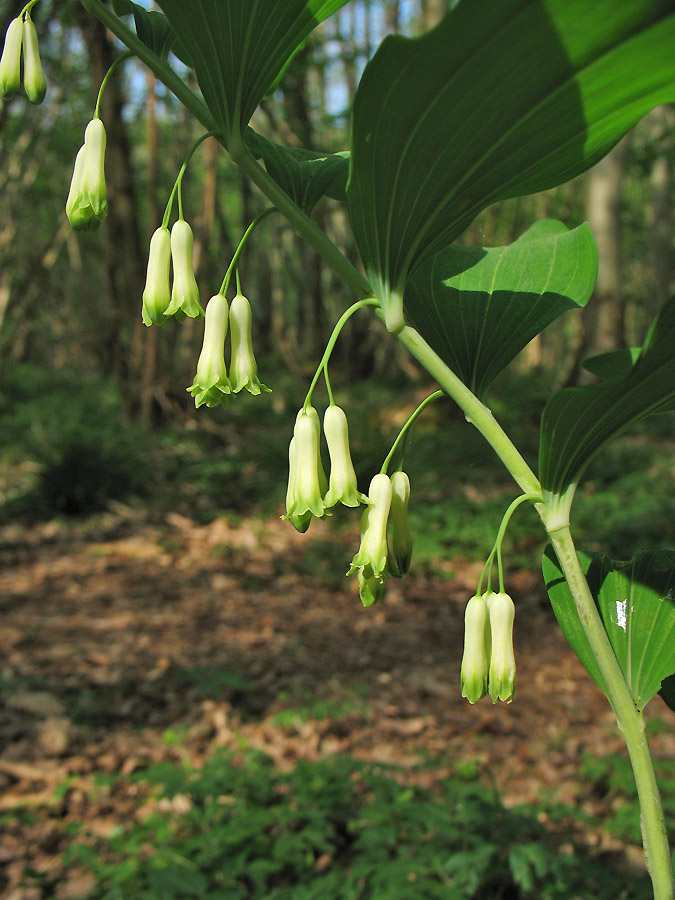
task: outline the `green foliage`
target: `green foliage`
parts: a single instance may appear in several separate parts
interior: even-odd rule
[[[628,563],[614,563],[605,555],[580,553],[579,558],[613,649],[638,710],[642,709],[658,691],[664,679],[675,671],[675,551],[638,551]],[[606,694],[607,688],[583,628],[572,597],[553,550],[548,547],[543,560],[544,576],[555,615],[569,643],[591,676]]]
[[[668,0],[649,4],[633,0],[618,5],[612,0],[602,0],[589,7],[585,0],[504,0],[485,17],[480,0],[464,0],[431,31],[416,39],[387,36],[364,72],[354,100],[350,181],[347,192],[356,243],[373,290],[382,303],[389,328],[395,331],[403,325],[401,301],[407,278],[419,264],[457,239],[480,210],[496,200],[546,189],[588,169],[650,108],[674,97],[675,63],[671,50],[675,35],[675,15]]]
[[[637,844],[641,842],[640,819],[640,810],[635,783],[628,757],[622,754],[611,754],[601,757],[587,755],[580,766],[579,773],[580,777],[590,783],[594,794],[611,807],[611,812],[603,822],[603,827],[622,840],[628,840]],[[665,819],[671,841],[675,836],[675,760],[655,758],[656,775],[664,806]],[[663,722],[657,719],[648,721],[650,731],[656,730],[653,724]],[[657,727],[668,727],[664,724]]]
[[[439,355],[476,395],[481,397],[494,379],[531,339],[565,311],[585,306],[591,296],[597,276],[597,249],[587,224],[569,232],[561,222],[541,219],[510,246],[486,249],[452,245],[418,270],[408,284],[404,298],[406,310],[413,324],[426,338]]]
[[[141,431],[124,422],[119,395],[115,383],[90,375],[61,373],[22,364],[8,370],[3,380],[0,395],[0,451],[13,456],[20,449],[23,455],[37,464],[37,476],[24,495],[13,498],[12,511],[47,513],[83,514],[103,509],[108,501],[146,492],[150,476],[147,441]]]
[[[155,812],[141,823],[132,824],[110,837],[106,845],[92,836],[69,851],[70,859],[93,869],[98,883],[94,898],[141,897],[151,900],[176,900],[198,896],[202,900],[381,900],[496,900],[564,900],[585,895],[604,900],[648,898],[648,888],[639,880],[629,883],[586,857],[578,847],[572,855],[560,852],[557,841],[526,807],[507,810],[492,789],[461,778],[448,779],[434,792],[405,784],[396,770],[338,757],[315,762],[301,761],[287,774],[278,773],[264,756],[252,753],[238,766],[230,756],[214,755],[197,772],[167,762],[132,777],[150,786],[166,812]]]

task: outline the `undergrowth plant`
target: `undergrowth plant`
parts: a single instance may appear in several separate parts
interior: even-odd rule
[[[252,310],[239,279],[237,260],[256,229],[272,214],[283,216],[353,293],[354,301],[335,326],[295,423],[290,447],[286,518],[301,532],[339,503],[362,510],[362,541],[351,562],[364,606],[382,601],[387,578],[406,575],[413,545],[406,512],[411,486],[403,467],[406,438],[429,402],[449,396],[500,457],[519,491],[503,520],[466,615],[462,692],[473,703],[489,692],[493,700],[512,700],[516,678],[512,639],[515,605],[504,589],[501,544],[510,518],[524,503],[533,507],[550,539],[542,567],[553,608],[572,647],[610,702],[627,745],[637,788],[647,863],[657,900],[673,900],[673,878],[666,832],[643,720],[644,707],[663,685],[665,701],[673,705],[675,551],[640,551],[627,564],[576,550],[569,527],[575,492],[587,465],[608,442],[645,416],[673,409],[675,401],[675,297],[662,308],[641,347],[603,355],[586,363],[598,382],[553,393],[541,417],[538,475],[534,472],[484,402],[491,383],[529,341],[562,312],[587,305],[597,274],[597,251],[587,224],[569,230],[558,221],[539,221],[509,247],[459,247],[455,242],[480,211],[496,201],[546,189],[579,175],[600,159],[652,107],[675,100],[675,6],[668,0],[461,0],[434,29],[414,39],[387,36],[362,74],[352,109],[350,149],[336,154],[280,145],[248,127],[254,112],[313,29],[348,0],[159,0],[160,11],[149,11],[130,0],[81,0],[125,46],[104,80],[76,162],[65,211],[75,230],[95,230],[106,215],[105,127],[99,115],[100,98],[111,72],[132,54],[147,65],[205,128],[177,176],[161,226],[152,237],[141,312],[146,326],[164,326],[169,318],[204,318],[204,344],[189,391],[198,406],[228,405],[242,389],[255,395],[269,389],[258,376],[252,341]],[[376,315],[439,385],[409,418],[364,495],[359,489],[350,456],[347,416],[334,400],[329,379],[330,355],[346,320],[355,315]],[[192,233],[183,203],[182,178],[192,155],[206,135],[213,135],[270,204],[248,227],[215,295],[204,305],[192,270]],[[32,103],[45,97],[30,1],[10,27],[0,65],[0,92],[9,97],[23,84]],[[346,203],[362,268],[353,266],[310,215],[324,194]],[[194,70],[201,94],[194,92],[168,62],[170,51]],[[322,424],[313,400],[321,380],[329,397]],[[322,433],[329,449],[330,471],[326,476],[321,457]],[[223,355],[229,329],[230,365]]]

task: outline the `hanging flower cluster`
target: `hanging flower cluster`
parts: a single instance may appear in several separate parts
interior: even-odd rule
[[[105,178],[106,131],[102,121],[97,117],[89,122],[85,130],[84,142],[77,154],[69,192],[66,204],[66,214],[73,229],[77,231],[92,231],[97,229],[107,214],[107,192]]]
[[[193,234],[190,226],[184,219],[179,219],[174,224],[170,232],[164,225],[157,229],[151,238],[145,286],[142,297],[142,321],[148,326],[153,324],[164,325],[168,317],[175,315],[179,320],[202,317],[205,313],[200,303],[199,290],[193,269]],[[170,277],[171,263],[173,266],[173,286]]]
[[[464,649],[461,667],[461,684],[462,696],[475,703],[488,693],[494,702],[501,701],[512,702],[515,688],[516,667],[513,646],[513,630],[515,607],[512,598],[506,593],[488,591],[482,594],[477,594],[468,601],[465,612],[465,626]]]
[[[5,99],[9,99],[17,93],[21,84],[21,64],[23,55],[23,82],[26,95],[32,104],[41,104],[46,95],[47,86],[40,57],[37,32],[30,15],[30,8],[33,4],[29,3],[18,17],[12,20],[7,31],[0,63],[0,95]]]

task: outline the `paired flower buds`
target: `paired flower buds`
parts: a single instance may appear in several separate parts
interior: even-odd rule
[[[513,628],[515,609],[513,601],[508,594],[488,591],[482,595],[475,595],[468,601],[465,613],[464,650],[461,667],[461,682],[462,696],[475,703],[488,693],[494,703],[498,700],[509,702],[514,698],[516,670],[513,646]]]
[[[73,229],[77,231],[92,231],[97,229],[107,214],[107,196],[104,167],[106,143],[106,132],[102,121],[98,117],[90,121],[85,130],[84,143],[77,154],[69,193],[66,203],[66,214]]]
[[[155,231],[151,239],[143,300],[142,315],[143,323],[149,326],[153,324],[164,325],[168,316],[175,315],[179,320],[204,316],[204,311],[199,302],[199,291],[193,268],[193,234],[190,226],[185,220],[177,220],[170,231],[163,225]],[[171,262],[173,262],[173,286],[170,288],[170,272]]]
[[[0,95],[5,99],[9,99],[17,93],[21,82],[21,57],[23,48],[23,74],[24,88],[29,101],[34,104],[40,104],[45,98],[47,87],[39,52],[37,32],[30,15],[26,13],[23,20],[19,17],[13,19],[8,28],[0,63]]]

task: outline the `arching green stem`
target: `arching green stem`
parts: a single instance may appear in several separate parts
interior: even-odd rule
[[[406,422],[402,427],[382,465],[380,472],[386,475],[389,464],[397,448],[401,442],[406,436],[409,429],[413,423],[425,408],[433,401],[445,395],[442,390],[437,390],[425,398],[410,416]]]
[[[179,218],[183,220],[182,193],[181,194],[182,180],[192,156],[201,144],[209,137],[218,137],[218,132],[210,131],[202,135],[194,142],[187,155],[176,178],[165,209],[162,224],[162,228],[167,228],[169,223],[174,200],[177,192],[178,194],[179,214]]]
[[[308,407],[311,403],[312,394],[321,373],[325,371],[333,349],[341,331],[345,324],[352,315],[360,309],[369,306],[375,306],[379,305],[375,298],[369,298],[355,302],[342,315],[334,327],[321,360],[317,368],[307,393],[303,408]]]
[[[100,114],[100,106],[104,91],[110,78],[119,66],[134,55],[131,51],[125,51],[116,58],[111,65],[105,75],[100,86],[97,98],[94,114],[94,118],[99,118]]]
[[[39,0],[30,0],[24,7],[21,12],[17,18],[23,19],[30,18],[31,8],[36,5]]]
[[[538,494],[523,494],[515,499],[509,506],[504,514],[492,549],[487,559],[478,583],[477,594],[482,594],[482,589],[483,581],[487,573],[490,572],[495,554],[497,555],[500,591],[504,592],[503,565],[502,567],[501,547],[508,525],[513,514],[518,507],[523,503],[527,501],[534,503],[542,503],[542,496]],[[490,586],[490,579],[488,576],[488,589]]]
[[[268,216],[277,211],[275,207],[268,207],[254,218],[244,233],[235,252],[229,265],[220,288],[219,293],[225,296],[231,279],[232,273],[236,268],[239,258],[250,236],[257,226]],[[238,270],[237,272],[237,291],[240,288]]]

